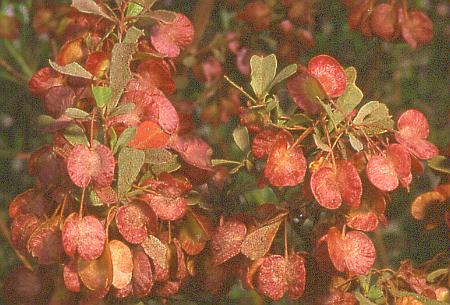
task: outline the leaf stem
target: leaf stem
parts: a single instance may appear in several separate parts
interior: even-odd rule
[[[336,165],[334,153],[332,147],[330,136],[328,130],[323,122],[323,120],[321,123],[326,135],[328,144],[331,149],[330,153],[328,154],[332,154],[331,155],[333,167],[334,171],[336,169]],[[336,131],[336,128],[335,129]]]
[[[82,190],[82,191],[80,202],[79,217],[81,220],[83,213],[84,200],[86,188],[85,186]]]
[[[288,229],[287,218],[285,218],[284,221],[284,254],[286,261],[288,258]]]
[[[94,122],[96,114],[97,109],[95,106],[92,112],[92,116],[90,126],[90,146],[92,149],[93,145],[94,131]]]

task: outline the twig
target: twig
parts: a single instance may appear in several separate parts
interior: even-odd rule
[[[292,147],[294,147],[296,146],[308,136],[311,134],[314,129],[312,128],[314,127],[308,127],[297,139],[293,144]]]
[[[384,243],[381,231],[379,227],[375,232],[375,238],[374,238],[376,249],[377,247],[377,255],[379,258],[383,268],[386,268],[384,267],[389,266],[389,259],[387,255],[387,251],[385,246]]]
[[[6,40],[3,40],[4,45],[7,50],[11,56],[15,59],[16,63],[18,64],[28,80],[31,77],[33,73],[32,69],[31,69],[20,52],[12,45],[10,41]]]
[[[224,78],[232,85],[242,93],[248,98],[255,104],[257,104],[257,101],[250,95],[240,86],[230,79],[228,76],[224,75]]]

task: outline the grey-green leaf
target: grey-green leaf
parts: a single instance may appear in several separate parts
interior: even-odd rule
[[[377,134],[384,133],[388,129],[392,129],[394,125],[394,122],[389,114],[389,110],[386,105],[377,101],[372,101],[361,107],[361,108],[356,116],[353,121],[353,124],[362,126],[354,126],[361,129],[368,134]]]
[[[311,123],[311,118],[309,118],[306,114],[302,113],[297,113],[293,115],[292,115],[287,122],[287,126],[291,127],[294,126],[309,124]]]
[[[330,105],[329,104],[325,104],[317,95],[316,99],[323,108],[327,114],[329,118],[333,128],[334,128],[338,125],[337,124],[335,120],[334,114]],[[332,129],[328,130],[331,131]]]
[[[120,152],[118,158],[118,194],[120,199],[126,194],[138,175],[144,163],[145,155],[144,151],[135,149],[130,147],[124,147]]]
[[[70,5],[78,10],[78,11],[89,14],[93,14],[98,15],[110,20],[114,20],[109,15],[105,13],[101,6],[100,6],[93,0],[72,0],[72,5]]]
[[[340,123],[346,117],[350,114],[361,101],[363,97],[362,91],[357,87],[355,83],[356,77],[356,70],[354,67],[350,67],[345,70],[347,78],[347,84],[345,92],[337,99],[336,104],[336,109],[334,113],[334,118],[336,125]]]
[[[108,110],[109,114],[116,106],[128,82],[132,79],[132,75],[130,69],[130,63],[132,56],[137,50],[137,43],[118,43],[114,45],[112,52],[112,56],[110,68],[110,77],[111,87],[112,93],[111,100],[108,106]]]
[[[135,27],[130,27],[132,28],[129,28],[125,36],[124,41],[126,43],[137,43],[139,38],[144,35],[144,31]]]
[[[429,166],[430,167],[435,170],[446,174],[450,174],[450,160],[448,157],[440,155],[437,156],[427,161]]]
[[[357,300],[358,300],[360,305],[376,305],[376,303],[371,302],[369,299],[364,296],[359,292],[355,292],[354,295]]]
[[[428,274],[426,278],[428,283],[433,283],[439,278],[449,273],[449,268],[443,268],[435,270],[434,271]]]
[[[65,111],[65,115],[67,115],[67,116],[75,119],[79,119],[84,120],[89,118],[90,116],[90,114],[80,109],[76,108],[67,108]]]
[[[84,145],[89,146],[89,142],[84,132],[84,131],[79,125],[75,124],[71,124],[67,127],[66,127],[63,134],[67,141],[73,145],[82,144]]]
[[[163,163],[153,164],[151,166],[151,171],[157,176],[164,172],[170,173],[175,171],[179,169],[181,165],[178,161],[178,160],[177,156],[173,154],[171,160],[167,162]]]
[[[290,65],[289,65],[280,71],[275,77],[271,83],[268,89],[269,92],[272,88],[274,86],[280,83],[296,73],[297,69],[297,65],[296,64],[292,64]]]
[[[56,71],[62,74],[88,79],[93,79],[93,75],[88,71],[82,67],[82,66],[75,62],[73,62],[64,66],[62,66],[53,61],[49,60],[49,63],[52,68]]]
[[[357,70],[352,66],[345,68],[345,72],[347,79],[347,83],[350,83],[355,84],[357,77]]]
[[[268,112],[270,112],[277,108],[279,105],[279,101],[274,94],[274,98],[271,97],[271,98],[266,99],[266,102],[265,107]]]
[[[354,134],[350,133],[348,134],[350,143],[353,149],[354,149],[358,152],[364,149],[363,143],[354,135]]]
[[[255,55],[251,57],[250,61],[251,71],[251,80],[250,84],[258,98],[262,98],[266,95],[271,84],[276,74],[277,66],[277,60],[275,55],[272,54],[265,57]]]
[[[117,140],[116,144],[114,146],[112,151],[114,155],[121,147],[122,147],[128,144],[135,135],[136,129],[135,127],[130,126],[123,131]]]
[[[98,107],[102,108],[108,104],[111,98],[112,92],[110,87],[109,87],[96,86],[92,87],[92,92],[95,100]]]
[[[127,114],[134,110],[136,106],[134,103],[123,103],[115,108],[111,113],[110,116],[111,117]]]
[[[411,292],[404,291],[400,291],[396,290],[396,291],[391,290],[391,293],[397,296],[397,297],[410,296],[411,296],[423,303],[425,305],[448,305],[448,303],[447,302],[443,302],[427,298],[427,297]]]
[[[249,134],[247,128],[244,126],[238,126],[238,127],[234,129],[233,134],[234,141],[241,151],[246,152],[248,151],[250,147],[250,143]]]
[[[44,114],[40,115],[39,115],[37,119],[37,122],[40,128],[44,128],[47,127],[52,124],[56,122],[56,119],[48,115],[42,115]]]
[[[331,147],[327,144],[324,143],[321,139],[320,135],[319,135],[316,133],[314,133],[313,136],[314,141],[317,147],[322,150],[327,152],[331,152]]]
[[[148,12],[145,16],[160,22],[168,24],[173,23],[176,17],[177,16],[175,12],[164,10],[155,10]]]
[[[169,162],[173,160],[174,159],[174,155],[168,150],[163,148],[153,148],[149,149],[145,149],[145,163],[152,164],[160,164]]]

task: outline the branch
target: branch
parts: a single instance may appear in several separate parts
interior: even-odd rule
[[[5,61],[4,59],[0,58],[0,66],[4,68],[8,73],[19,81],[21,82],[25,82],[25,84],[28,80],[27,78],[20,73]]]
[[[31,271],[33,271],[33,267],[31,263],[29,262],[27,258],[17,251],[12,244],[10,235],[10,231],[8,226],[5,220],[5,217],[4,212],[0,212],[0,235],[2,235],[6,240],[14,251],[16,255],[26,268],[30,270]]]
[[[215,0],[199,0],[196,5],[193,12],[193,23],[195,31],[195,34],[193,42],[191,45],[191,49],[196,49],[198,44],[202,37],[210,20],[211,15],[214,8]]]

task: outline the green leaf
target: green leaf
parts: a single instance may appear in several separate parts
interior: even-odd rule
[[[363,275],[359,275],[358,278],[358,282],[359,280],[360,285],[363,290],[364,293],[367,293],[369,289],[370,281],[370,276]]]
[[[66,127],[63,134],[67,141],[73,145],[82,144],[88,146],[89,146],[89,142],[84,132],[84,131],[79,125],[75,124],[71,124],[67,127]]]
[[[113,21],[113,18],[104,12],[104,11],[101,6],[100,6],[93,0],[72,0],[72,2],[71,6],[77,9],[78,11],[89,14],[93,14],[101,16],[112,21]]]
[[[281,70],[275,77],[271,83],[268,89],[269,92],[273,86],[274,86],[280,83],[296,73],[297,69],[297,65],[295,64],[291,64]]]
[[[373,286],[372,285],[367,293],[367,296],[369,299],[374,301],[378,299],[383,297],[384,295],[382,290],[378,287],[374,285]]]
[[[353,121],[353,124],[358,125],[365,125],[363,126],[354,126],[357,128],[362,129],[365,133],[370,134],[377,134],[384,133],[388,129],[392,129],[394,125],[394,122],[389,114],[389,110],[386,105],[377,101],[372,101],[361,107],[361,108],[356,116]]]
[[[355,108],[361,101],[363,97],[362,91],[357,87],[355,83],[356,77],[356,70],[354,67],[350,67],[345,70],[347,78],[347,84],[345,92],[337,99],[336,104],[336,109],[334,112],[334,119],[337,125],[344,120],[344,118],[348,116]]]
[[[133,17],[137,16],[142,12],[144,8],[143,5],[134,2],[130,2],[127,7],[126,14],[127,17]]]
[[[429,160],[428,161],[428,166],[435,170],[446,174],[450,174],[450,160],[448,157],[440,155],[437,156]]]
[[[132,2],[134,2],[141,5],[142,6],[147,10],[151,8],[157,0],[135,0]]]
[[[76,108],[67,108],[65,111],[65,115],[66,115],[74,119],[80,119],[84,120],[90,118],[90,114],[80,109]]]
[[[91,205],[94,206],[102,206],[103,204],[99,197],[97,195],[94,191],[90,191],[89,197]]]
[[[232,160],[220,159],[212,159],[211,162],[213,167],[218,165],[227,164],[231,164],[235,165],[242,166],[242,163],[237,161]]]
[[[117,143],[118,137],[117,139],[117,134],[114,128],[111,128],[110,131],[111,135],[110,133],[110,146],[112,149],[113,154],[115,153],[114,148]]]
[[[358,300],[360,305],[376,305],[376,303],[371,302],[369,299],[364,296],[359,292],[358,291],[354,293],[355,298]]]
[[[247,128],[244,126],[240,126],[236,128],[235,128],[232,135],[235,142],[241,151],[246,152],[248,151],[250,147],[250,143],[249,134]]]
[[[137,43],[139,38],[144,35],[144,31],[135,27],[132,27],[128,29],[124,39],[125,44],[126,43]]]
[[[145,163],[152,164],[160,164],[170,162],[174,159],[174,155],[168,150],[163,148],[151,148],[153,149],[149,149],[145,150]]]
[[[120,152],[118,158],[118,194],[120,199],[126,194],[139,173],[144,163],[145,154],[142,150],[138,150],[130,147],[124,147]]]
[[[110,116],[111,117],[127,114],[134,110],[136,106],[134,103],[124,103],[115,108],[111,113]]]
[[[59,65],[55,62],[49,60],[49,63],[52,68],[56,71],[62,74],[88,79],[92,79],[94,78],[92,74],[77,63],[73,62],[64,66]]]
[[[93,87],[92,88],[92,92],[95,100],[98,107],[102,108],[108,104],[111,98],[112,92],[110,87],[107,87],[95,86]]]
[[[441,268],[443,269],[438,269],[428,274],[426,280],[428,281],[426,282],[432,283],[436,281],[440,277],[449,273],[449,269],[447,268]]]
[[[354,134],[350,133],[348,134],[350,143],[353,149],[354,149],[358,152],[364,149],[363,143],[354,135]]]
[[[272,54],[265,57],[255,55],[251,57],[250,61],[251,71],[251,80],[250,84],[258,98],[262,98],[266,95],[273,80],[276,74],[277,66],[277,60],[275,55]]]
[[[116,43],[113,48],[112,52],[112,56],[110,68],[110,79],[112,94],[110,102],[108,105],[108,112],[110,113],[116,107],[119,100],[125,88],[128,83],[132,78],[132,74],[130,70],[130,63],[132,56],[137,50],[137,43]]]
[[[132,126],[130,126],[123,131],[117,140],[116,144],[114,146],[112,151],[114,155],[121,147],[122,147],[128,144],[131,140],[135,136],[136,128]]]

